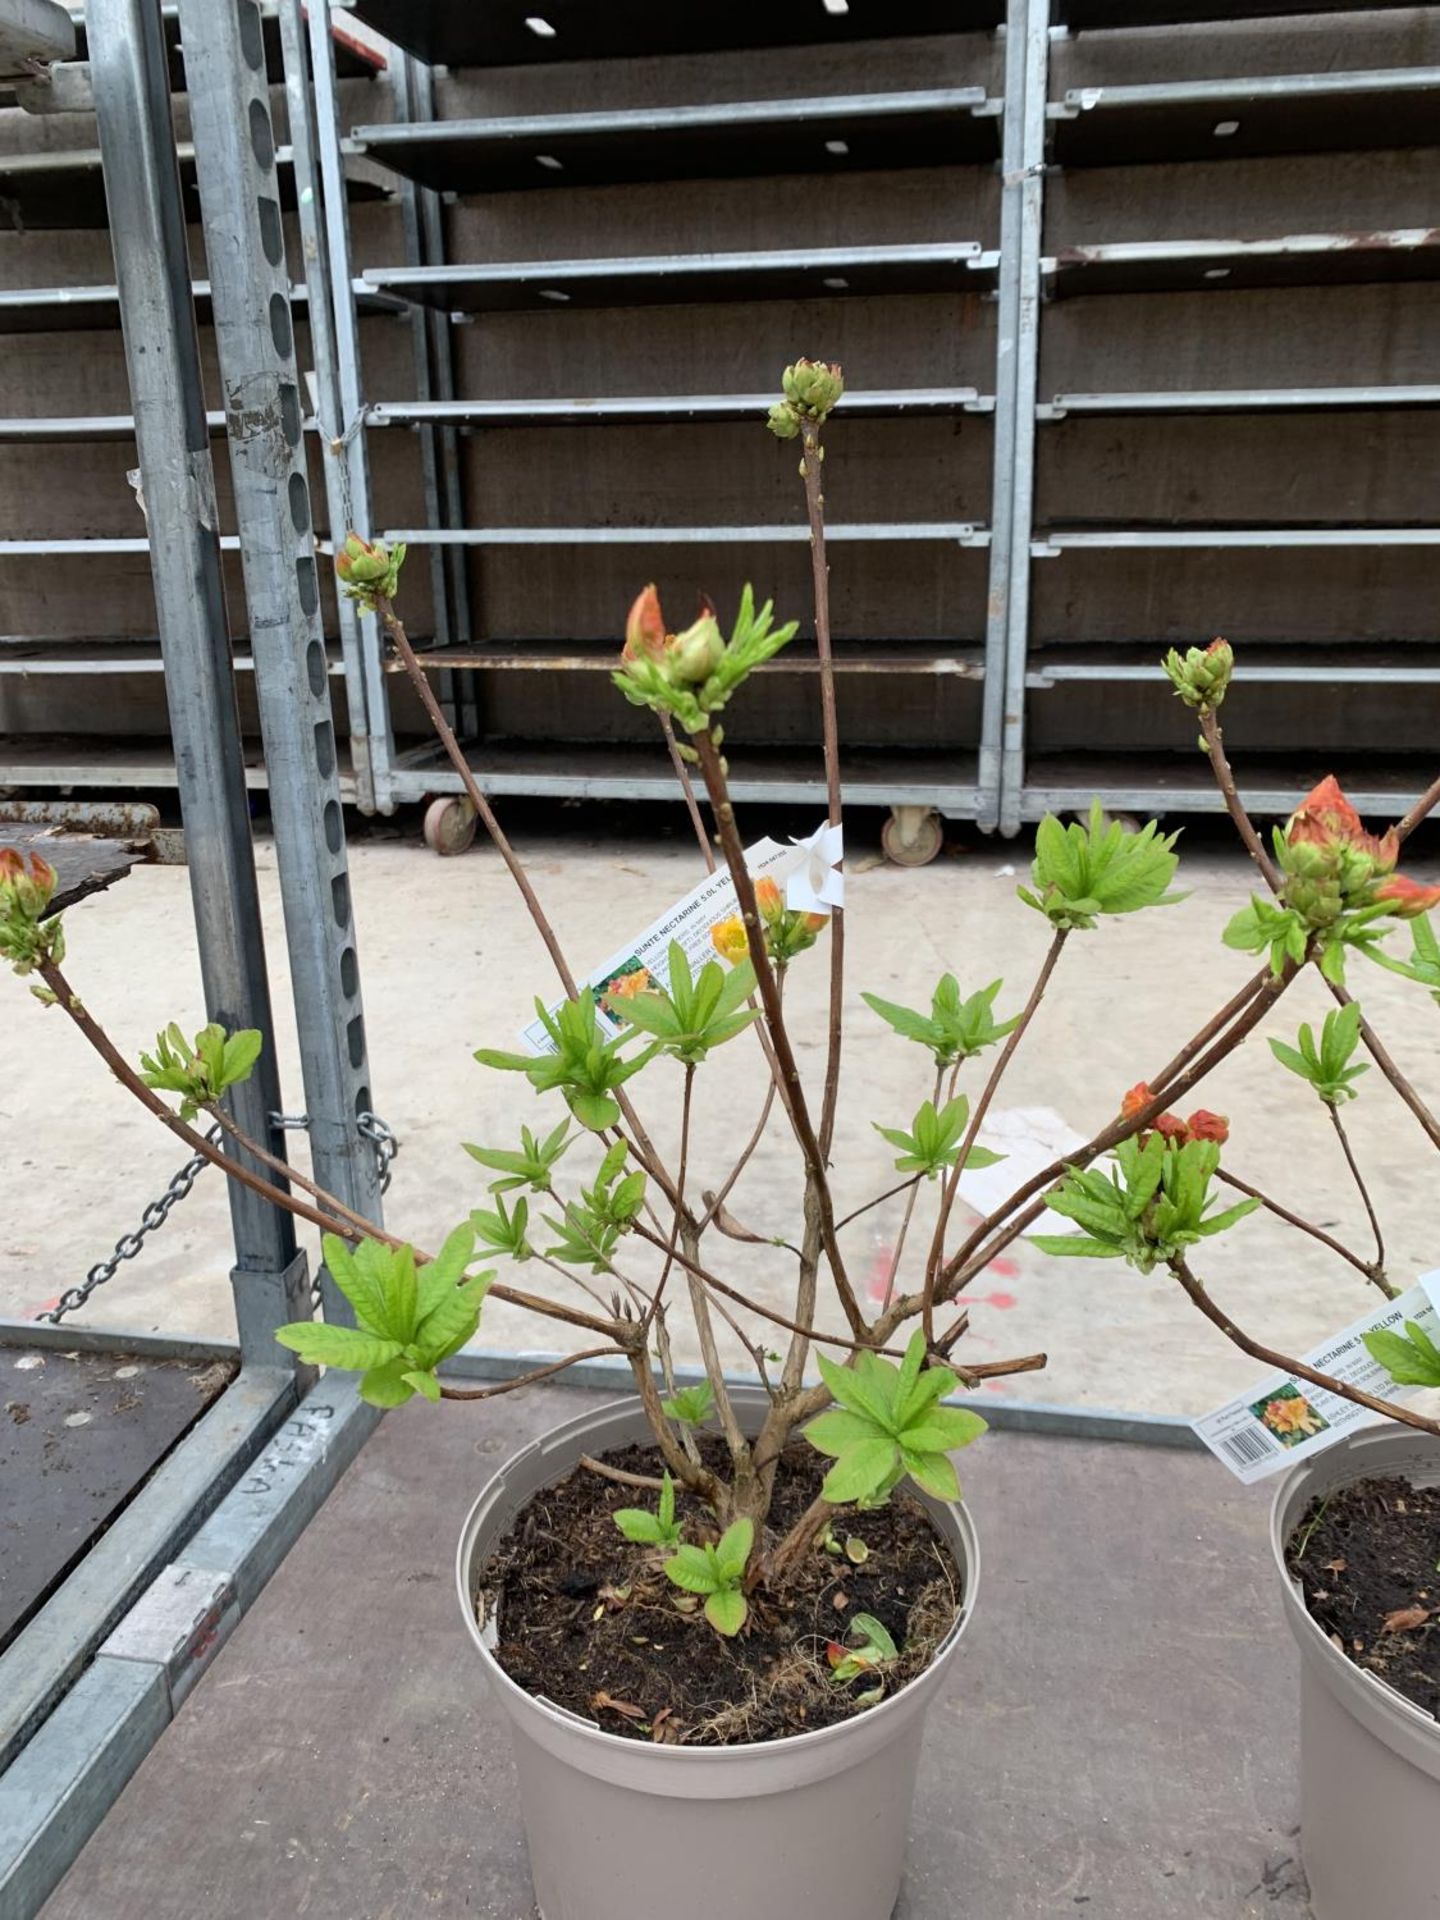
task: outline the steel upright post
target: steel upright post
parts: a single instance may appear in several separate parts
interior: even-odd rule
[[[303,410],[296,362],[260,11],[257,0],[182,0],[180,12],[230,458],[300,1044],[312,1161],[318,1182],[367,1218],[380,1218],[375,1156],[357,1121],[372,1105],[318,573],[303,448]],[[341,1311],[339,1298],[327,1293],[327,1311]]]
[[[1042,252],[1051,0],[1017,0],[1016,10],[1024,16],[1023,141],[1018,198],[1016,337],[1013,374],[1015,407],[1010,541],[1011,557],[1005,655],[999,827],[1003,835],[1014,835],[1020,829],[1025,776],[1026,677],[1029,655],[1035,480],[1036,415],[1042,294],[1041,256]]]
[[[150,555],[207,1014],[229,1028],[254,1027],[273,1033],[232,659],[224,599],[214,486],[159,0],[91,0],[85,17],[139,462],[140,495],[149,530]],[[290,1216],[235,1183],[228,1183],[235,1247],[234,1288],[239,1338],[245,1359],[279,1366],[291,1359],[271,1338],[275,1326],[309,1313],[305,1255],[297,1252]],[[282,1106],[274,1051],[267,1045],[250,1080],[229,1096],[236,1123],[278,1155],[285,1150],[270,1118]]]
[[[309,0],[307,12],[319,158],[324,203],[323,224],[330,265],[340,419],[333,430],[340,436],[344,462],[343,486],[349,526],[367,538],[375,533],[364,415],[358,318],[355,300],[330,4],[328,0]],[[361,648],[370,728],[369,741],[376,807],[383,813],[394,812],[396,801],[391,784],[394,744],[380,628],[374,614],[360,615]]]
[[[339,387],[332,284],[319,166],[317,129],[303,0],[279,0],[279,28],[285,77],[288,130],[294,168],[316,406],[329,522],[333,540],[343,537],[349,526],[345,433]],[[361,617],[356,605],[343,595],[339,598],[338,616],[349,725],[349,751],[358,804],[364,814],[375,809]]]

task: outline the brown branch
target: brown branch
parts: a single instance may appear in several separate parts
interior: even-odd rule
[[[1263,1208],[1325,1246],[1352,1266],[1389,1298],[1396,1297],[1394,1292],[1379,1269],[1359,1256],[1316,1224],[1287,1208],[1259,1189],[1221,1167],[1217,1171],[1217,1179],[1238,1192],[1259,1200]]]
[[[119,1081],[193,1153],[216,1165],[230,1178],[298,1218],[349,1241],[368,1237],[395,1249],[412,1244],[383,1229],[369,1226],[360,1232],[266,1180],[187,1125],[141,1079],[83,1005],[59,968],[46,960],[37,969],[58,1003]],[[556,1302],[496,1283],[489,1290],[491,1298],[610,1337],[616,1337],[621,1323],[600,1319]],[[426,1264],[434,1257],[414,1246],[417,1263]],[[325,1205],[342,1206],[333,1196],[325,1195]]]
[[[1402,842],[1424,821],[1440,802],[1440,778],[1437,778],[1398,823],[1396,829],[1397,839]]]
[[[887,1189],[870,1200],[866,1201],[836,1222],[837,1233],[867,1212],[905,1191],[914,1187],[925,1177],[921,1174],[915,1174]]]
[[[674,731],[672,718],[668,711],[660,708],[658,715],[673,767],[682,790],[693,828],[708,871],[713,874],[716,870],[716,860],[710,838],[706,831],[689,772],[681,755]]]
[[[216,1102],[205,1102],[204,1109],[228,1135],[254,1159],[284,1176],[287,1181],[309,1193],[334,1215],[336,1225],[344,1223],[355,1228],[364,1236],[375,1237],[383,1231],[369,1218],[355,1211],[305,1175],[288,1161],[266,1149],[237,1124],[223,1106]]]
[[[1173,1080],[1159,1087],[1140,1110],[1112,1121],[1079,1150],[1057,1159],[1012,1194],[994,1213],[981,1221],[943,1269],[937,1297],[952,1298],[1045,1210],[1044,1192],[1072,1166],[1084,1167],[1125,1138],[1145,1130],[1159,1114],[1198,1083],[1256,1027],[1299,972],[1298,964],[1290,961],[1278,975],[1272,974],[1241,1015]],[[922,1298],[913,1296],[898,1302],[875,1330],[888,1337],[897,1316],[908,1317],[923,1306]],[[1017,1207],[1026,1210],[1014,1217]]]
[[[829,825],[838,827],[843,822],[836,694],[829,605],[829,575],[824,518],[823,463],[819,421],[807,420],[801,423],[803,453],[801,463],[809,524],[821,704],[823,745]],[[822,1156],[828,1161],[833,1140],[837,1107],[842,1043],[845,919],[842,907],[832,911],[826,1070],[818,1135]]]
[[[1234,1344],[1252,1358],[1324,1389],[1349,1401],[1423,1432],[1440,1436],[1440,1423],[1400,1405],[1383,1400],[1251,1338],[1211,1298],[1203,1284],[1192,1273],[1182,1256],[1170,1262],[1172,1271],[1191,1301]]]
[[[1167,1087],[1174,1077],[1244,1009],[1272,976],[1272,970],[1267,963],[1194,1035],[1152,1080],[1151,1085]]]
[[[760,1115],[753,1132],[723,1184],[712,1194],[705,1194],[706,1210],[697,1224],[697,1236],[702,1235],[716,1217],[759,1145],[769,1120],[777,1089],[773,1075],[769,1080]]]
[[[1383,1234],[1374,1204],[1335,1104],[1326,1101],[1326,1107],[1347,1164],[1366,1211],[1374,1238],[1376,1249],[1374,1267],[1382,1271],[1385,1264],[1385,1248]]]
[[[581,1362],[602,1357],[626,1357],[624,1350],[616,1347],[597,1347],[577,1352],[493,1386],[471,1389],[458,1387],[443,1379],[439,1383],[442,1398],[459,1401],[487,1400],[524,1389],[541,1382]]]
[[[785,1025],[776,978],[767,953],[753,880],[747,868],[717,743],[708,731],[693,736],[723,850],[737,896],[750,954],[791,1121],[816,1190],[822,1240],[843,1309],[857,1340],[864,1345],[868,1328],[847,1274],[837,1238],[824,1156],[811,1121],[798,1067]]]
[[[614,1467],[589,1455],[581,1455],[578,1462],[579,1466],[595,1474],[623,1485],[660,1492],[664,1492],[664,1480],[655,1477],[635,1473]]]
[[[729,1495],[718,1477],[700,1462],[691,1459],[676,1440],[672,1427],[663,1410],[650,1367],[648,1352],[642,1348],[628,1355],[643,1411],[666,1465],[676,1479],[707,1502],[718,1514],[726,1504]]]
[[[1264,845],[1239,796],[1233,772],[1225,752],[1218,715],[1212,708],[1201,708],[1199,717],[1202,739],[1217,783],[1231,818],[1250,856],[1271,890],[1278,893],[1283,883],[1283,877]]]
[[[499,823],[433,691],[390,599],[377,593],[374,604],[410,680],[470,800],[515,883],[569,998],[578,997],[578,988],[558,940],[520,860]],[[637,1156],[671,1198],[674,1188],[627,1095],[619,1088],[614,1095],[635,1136]]]
[[[970,1116],[968,1128],[953,1169],[946,1180],[927,1262],[923,1290],[922,1320],[927,1347],[933,1345],[936,1286],[943,1259],[944,1237],[961,1176],[995,1093],[1042,1000],[1068,936],[1068,929],[1057,927],[1020,1019],[1006,1040]]]
[[[834,1505],[818,1494],[787,1533],[761,1562],[757,1571],[759,1581],[776,1586],[782,1585],[796,1562],[804,1557],[821,1535],[835,1510]]]
[[[1359,1032],[1371,1057],[1434,1145],[1440,1148],[1440,1123],[1384,1045],[1362,1011],[1360,1015]],[[1327,981],[1332,995],[1341,1006],[1352,1004],[1351,995],[1337,982]]]

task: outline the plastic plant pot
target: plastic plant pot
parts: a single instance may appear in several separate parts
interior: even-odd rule
[[[475,1615],[479,1572],[533,1494],[567,1476],[580,1459],[651,1438],[638,1402],[626,1401],[591,1411],[561,1426],[514,1457],[485,1488],[468,1516],[458,1546],[457,1577],[461,1610],[511,1725],[535,1893],[542,1920],[669,1920],[684,1907],[723,1920],[890,1920],[899,1892],[925,1711],[945,1680],[974,1608],[979,1552],[967,1510],[920,1497],[960,1569],[964,1594],[959,1616],[927,1669],[895,1693],[839,1725],[770,1742],[710,1748],[649,1745],[613,1734],[520,1688],[501,1668]],[[741,1422],[756,1432],[766,1402],[756,1389],[734,1396]]]
[[[1386,1427],[1361,1431],[1297,1468],[1282,1481],[1272,1509],[1271,1542],[1281,1577],[1285,1614],[1301,1654],[1301,1848],[1315,1920],[1355,1920],[1365,1913],[1425,1920],[1440,1915],[1440,1880],[1434,1865],[1433,1838],[1440,1825],[1440,1723],[1374,1674],[1351,1662],[1312,1618],[1285,1563],[1286,1546],[1311,1502],[1364,1478],[1403,1476],[1418,1484],[1440,1483],[1440,1441],[1416,1432]]]

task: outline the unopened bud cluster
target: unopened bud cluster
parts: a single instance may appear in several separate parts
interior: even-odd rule
[[[801,358],[786,368],[782,380],[783,398],[769,409],[768,420],[770,431],[783,441],[799,436],[804,422],[823,423],[844,393],[843,371],[839,364]]]
[[[373,611],[380,597],[392,602],[398,593],[399,575],[406,555],[406,545],[402,542],[389,549],[382,541],[368,541],[351,531],[335,559],[336,573],[347,595]]]
[[[45,918],[56,887],[56,872],[37,852],[26,855],[13,848],[0,848],[0,958],[9,962],[17,974],[27,974],[45,960],[57,964],[64,958],[64,937],[59,917]]]
[[[1190,647],[1183,656],[1172,648],[1162,664],[1181,700],[1189,707],[1212,712],[1221,705],[1228,689],[1234,666],[1234,652],[1226,640],[1218,638],[1205,647]]]

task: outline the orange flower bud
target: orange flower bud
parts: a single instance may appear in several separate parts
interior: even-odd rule
[[[1165,1112],[1156,1117],[1153,1123],[1154,1128],[1167,1142],[1178,1146],[1186,1144],[1191,1136],[1188,1124],[1178,1116],[1172,1113]]]
[[[767,875],[761,877],[755,884],[755,889],[757,904],[762,917],[767,923],[775,921],[784,911],[784,901],[778,886],[773,878]]]
[[[1197,1109],[1189,1118],[1187,1124],[1190,1139],[1211,1141],[1217,1144],[1224,1144],[1229,1138],[1229,1118],[1204,1109]]]
[[[1360,817],[1334,776],[1330,775],[1317,784],[1301,803],[1286,826],[1286,840],[1290,846],[1349,847],[1370,857],[1381,872],[1388,872],[1394,867],[1398,854],[1398,838],[1393,828],[1379,838],[1366,832]]]
[[[647,655],[658,658],[665,650],[666,632],[663,614],[656,586],[651,582],[638,595],[629,611],[622,659],[632,660]]]
[[[1127,1118],[1132,1117],[1148,1105],[1152,1097],[1151,1091],[1147,1083],[1139,1082],[1123,1096],[1121,1107],[1121,1116]]]
[[[1375,901],[1385,903],[1390,912],[1401,918],[1414,918],[1427,912],[1440,903],[1440,886],[1427,886],[1401,874],[1393,874],[1376,889]]]

